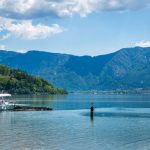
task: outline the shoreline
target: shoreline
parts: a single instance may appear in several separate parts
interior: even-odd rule
[[[87,90],[83,91],[78,90],[80,91],[69,91],[69,93],[78,93],[87,94],[85,93],[92,94],[137,94],[150,95],[150,90],[145,90],[141,89],[143,90],[139,89],[136,89],[132,90],[91,90],[87,91],[89,90],[85,91]]]

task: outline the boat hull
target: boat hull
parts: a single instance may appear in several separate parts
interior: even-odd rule
[[[13,110],[14,108],[14,104],[4,104],[0,105],[0,111]]]

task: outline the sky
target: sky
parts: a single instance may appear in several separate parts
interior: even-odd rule
[[[92,56],[105,54],[113,52],[118,50],[122,48],[139,46],[144,47],[150,47],[150,0],[0,0],[0,49],[5,50],[11,50],[19,52],[25,52],[29,50],[36,50],[47,51],[56,53],[64,53],[76,55],[90,55]]]

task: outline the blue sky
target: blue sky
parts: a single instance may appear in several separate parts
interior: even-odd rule
[[[66,53],[70,54],[81,55],[99,55],[113,52],[120,49],[124,47],[128,47],[141,46],[143,47],[150,46],[150,12],[150,1],[148,0],[101,0],[0,0],[0,48],[3,49],[18,51],[23,52],[30,50],[40,50],[52,52]]]

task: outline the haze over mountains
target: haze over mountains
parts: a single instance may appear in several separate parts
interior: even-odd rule
[[[0,64],[4,64],[13,68],[17,68],[25,71],[30,74],[42,77],[47,80],[51,82],[58,87],[65,88],[68,90],[101,90],[124,89],[132,89],[139,88],[150,89],[150,48],[134,47],[136,48],[124,48],[116,52],[110,54],[97,56],[93,57],[89,56],[77,56],[65,54],[52,53],[39,51],[30,51],[26,53],[20,53],[9,51],[0,51]]]

